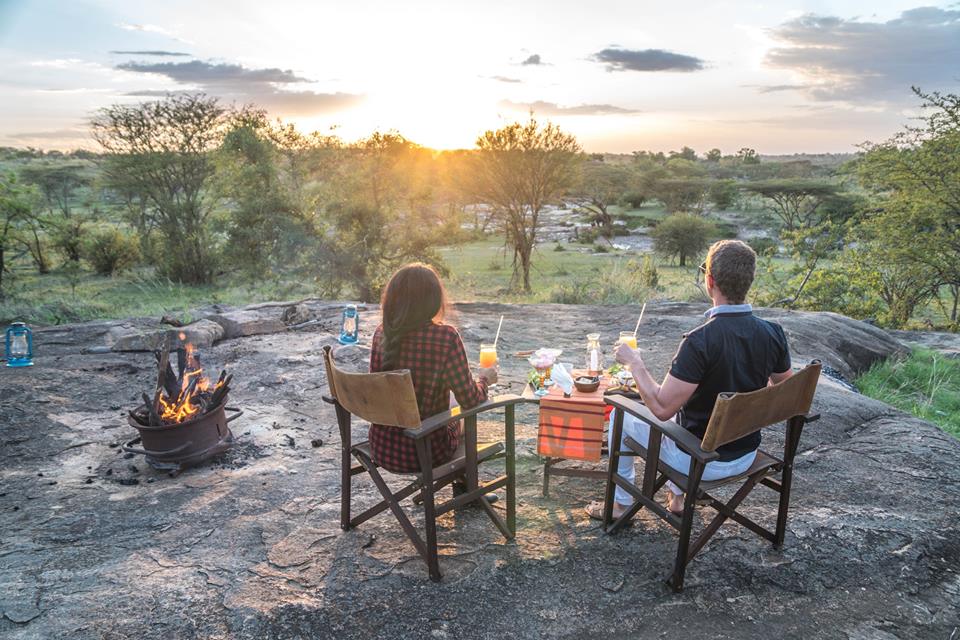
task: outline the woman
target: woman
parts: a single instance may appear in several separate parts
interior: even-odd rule
[[[403,267],[394,274],[385,288],[381,300],[382,322],[374,334],[370,362],[370,372],[406,369],[410,371],[422,419],[449,410],[451,391],[462,408],[471,408],[487,399],[487,385],[496,382],[496,369],[479,369],[479,380],[473,380],[463,343],[456,328],[443,323],[447,305],[446,293],[435,269],[428,265],[415,263]],[[403,434],[402,428],[379,425],[370,425],[369,440],[373,459],[382,467],[393,472],[420,472],[420,468],[413,440]],[[430,436],[433,465],[438,465],[451,459],[460,442],[461,428],[458,420]]]

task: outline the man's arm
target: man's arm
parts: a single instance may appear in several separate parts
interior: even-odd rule
[[[699,385],[679,380],[668,373],[665,377],[662,384],[657,384],[643,362],[639,352],[624,344],[618,348],[616,355],[617,361],[630,367],[640,395],[644,403],[657,418],[663,420],[670,420],[690,398]]]
[[[781,373],[772,373],[769,378],[770,385],[774,385],[784,381],[789,378],[793,375],[792,369],[788,369]]]

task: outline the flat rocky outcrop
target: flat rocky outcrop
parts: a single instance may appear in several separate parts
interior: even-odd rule
[[[929,424],[823,378],[814,405],[823,417],[803,432],[785,548],[780,552],[735,524],[726,524],[690,566],[685,593],[672,595],[664,585],[676,543],[674,531],[642,511],[632,529],[608,537],[581,509],[601,494],[601,484],[587,479],[557,479],[550,498],[541,497],[534,407],[518,409],[519,532],[515,542],[504,542],[482,512],[470,510],[444,515],[440,529],[442,583],[434,585],[393,517],[383,513],[351,532],[339,531],[339,447],[333,412],[323,401],[322,346],[335,343],[341,304],[309,300],[301,310],[291,303],[197,310],[191,321],[240,312],[279,318],[278,332],[219,339],[204,349],[204,363],[234,373],[232,402],[247,413],[231,425],[238,442],[218,460],[171,478],[122,453],[118,445],[136,436],[123,417],[155,379],[152,354],[110,350],[110,329],[123,325],[145,332],[171,329],[150,318],[37,330],[37,366],[27,370],[0,369],[0,636],[17,640],[57,638],[584,638],[601,636],[689,638],[960,638],[960,443]],[[632,328],[640,307],[458,304],[456,318],[471,354],[494,334],[500,313],[507,314],[500,340],[504,390],[520,391],[527,365],[512,352],[550,345],[565,349],[564,359],[579,362],[586,332],[599,331],[609,346],[619,330]],[[798,366],[816,357],[848,379],[880,358],[906,352],[903,344],[880,329],[831,314],[759,310],[760,314],[784,325]],[[651,369],[665,373],[680,337],[699,323],[704,306],[684,304],[649,304],[638,339]],[[362,311],[362,344],[338,349],[338,359],[363,369],[378,309]],[[771,522],[777,507],[773,494],[758,488],[745,504],[750,517]],[[369,480],[354,480],[357,508],[378,499]],[[480,422],[481,437],[502,437],[495,415]],[[782,429],[772,428],[763,443],[774,452],[782,446]]]

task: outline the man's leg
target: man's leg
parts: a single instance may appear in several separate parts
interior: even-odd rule
[[[621,442],[618,450],[633,453],[623,445],[623,439],[629,436],[645,447],[649,438],[649,427],[646,423],[628,414],[624,416]],[[635,484],[635,455],[620,456],[618,463],[617,473],[622,476],[631,484]],[[613,512],[614,518],[618,517],[633,504],[633,497],[617,484],[614,498],[615,502]],[[585,508],[589,516],[596,519],[602,519],[603,501],[594,501]],[[612,441],[613,431],[611,428],[608,437],[608,451],[617,451]],[[610,417],[611,424],[616,418],[616,408]]]
[[[629,436],[646,448],[649,438],[649,427],[646,423],[630,414],[625,414],[623,423],[622,438],[618,448],[622,452],[633,453],[623,445],[623,439]],[[618,474],[625,478],[630,484],[635,484],[635,455],[620,456],[618,467]],[[634,500],[632,496],[618,485],[615,492],[615,501],[621,509],[631,506]],[[612,441],[607,443],[610,451],[614,450]],[[611,413],[611,423],[615,418],[615,413]],[[612,439],[612,428],[608,437]],[[620,410],[615,408],[614,412]]]
[[[756,456],[756,450],[731,461],[714,461],[707,464],[704,469],[701,481],[711,481],[739,475],[747,471],[753,463]],[[661,459],[669,466],[685,474],[689,472],[690,456],[678,448],[674,441],[668,438],[664,438],[661,448]],[[673,482],[667,481],[666,486],[672,494],[669,509],[676,512],[681,511],[683,503],[682,498],[683,492]]]

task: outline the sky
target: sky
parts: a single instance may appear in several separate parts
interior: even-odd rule
[[[534,115],[576,135],[585,151],[619,153],[692,147],[701,153],[715,147],[729,154],[747,146],[765,154],[853,152],[862,141],[886,139],[919,114],[910,87],[960,93],[960,2],[834,1],[769,2],[612,0],[475,1],[279,1],[0,0],[0,145],[51,149],[96,148],[86,125],[100,107],[158,99],[169,92],[205,92],[231,104],[254,104],[306,131],[334,132],[349,142],[378,131],[395,130],[419,144],[440,149],[471,148],[481,133]]]

